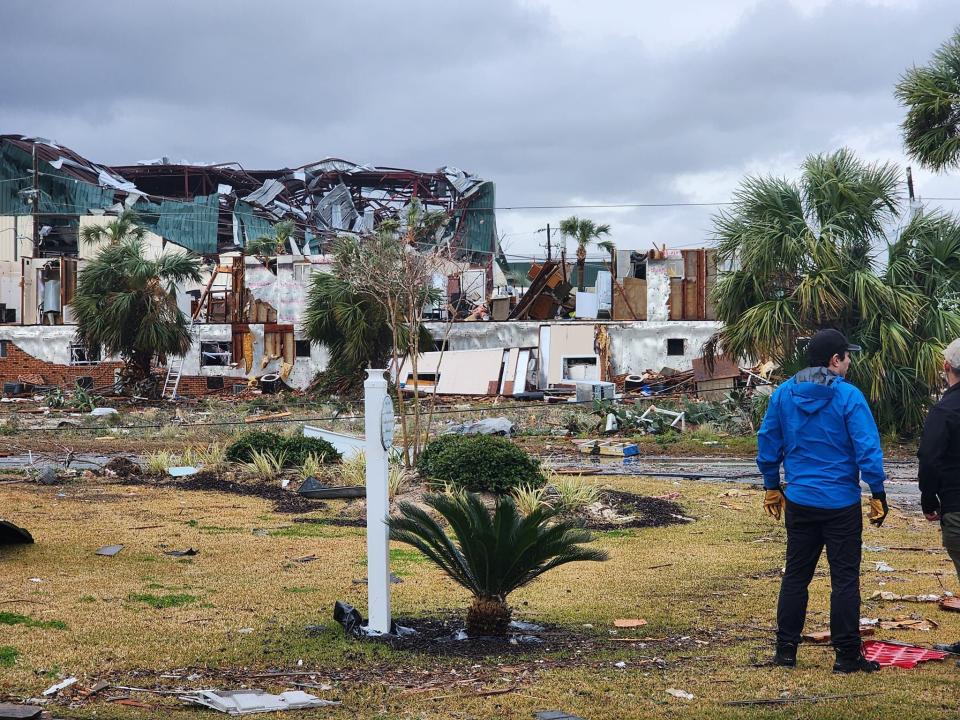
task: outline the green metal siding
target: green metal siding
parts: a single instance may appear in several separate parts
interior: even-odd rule
[[[115,190],[80,181],[42,162],[37,179],[40,194],[39,213],[78,215],[86,214],[92,209],[104,209],[114,204]],[[0,215],[26,215],[34,213],[34,208],[19,191],[33,188],[33,159],[31,154],[5,141],[0,146]]]
[[[484,254],[482,261],[489,262],[490,253],[494,252],[496,245],[495,187],[493,182],[486,181],[479,186],[470,198],[470,203],[461,213],[459,232],[461,247],[470,251]]]
[[[133,208],[140,215],[140,224],[168,240],[185,247],[199,254],[215,254],[217,250],[217,230],[219,210],[219,196],[215,193],[207,196],[196,196],[192,201],[164,200],[160,203],[153,203],[142,200],[136,203]]]

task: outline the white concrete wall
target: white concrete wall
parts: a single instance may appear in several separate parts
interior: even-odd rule
[[[10,340],[25,352],[40,360],[63,365],[70,365],[70,345],[74,340],[76,327],[67,325],[31,326],[7,325],[0,325],[0,339]],[[104,357],[104,361],[118,360],[118,358]]]
[[[449,327],[448,350],[459,350],[522,347],[539,347],[539,328],[545,324],[565,326],[580,325],[592,326],[598,324],[606,326],[611,343],[611,359],[614,373],[640,373],[647,369],[658,370],[666,366],[682,370],[690,369],[693,359],[700,357],[703,344],[722,324],[714,321],[648,321],[626,322],[599,321],[550,323],[549,322],[508,322],[444,323],[428,323],[427,327],[436,340],[440,340]],[[670,337],[685,339],[683,356],[667,356],[667,341]]]
[[[12,341],[25,352],[41,360],[69,366],[70,358],[69,346],[74,339],[75,326],[34,326],[0,325],[0,339]],[[200,367],[200,341],[232,342],[232,326],[228,324],[195,325],[194,334],[195,342],[184,358],[182,368],[183,375],[198,376],[223,376],[243,381],[246,377],[245,367],[220,366]],[[328,366],[329,354],[325,348],[311,346],[311,357],[297,359],[287,381],[290,386],[301,389],[307,387],[317,374]],[[280,370],[281,360],[273,360],[263,367],[263,325],[251,325],[250,329],[253,336],[254,358],[251,375],[259,376]],[[106,361],[120,358],[103,358]],[[296,334],[296,339],[304,339]]]
[[[0,262],[16,260],[18,263],[20,258],[32,256],[33,225],[31,216],[20,216],[6,215],[0,217]]]

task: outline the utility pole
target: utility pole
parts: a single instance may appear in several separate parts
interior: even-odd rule
[[[548,222],[546,226],[547,248],[547,260],[549,263],[552,259],[551,231],[550,225]]]
[[[38,163],[36,143],[36,139],[34,139],[32,149],[33,181],[33,186],[31,202],[32,204],[32,223],[33,227],[32,238],[33,247],[31,257],[37,257],[40,238],[39,215],[38,217],[40,196],[38,170]]]
[[[908,191],[909,205],[909,219],[911,220],[922,212],[922,204],[917,201],[915,197],[911,166],[906,167],[906,175]]]

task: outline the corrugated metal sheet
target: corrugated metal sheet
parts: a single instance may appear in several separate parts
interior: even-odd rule
[[[264,235],[272,236],[274,231],[271,223],[253,212],[253,206],[245,202],[239,200],[235,202],[234,217],[240,226],[238,228],[240,244],[245,247],[248,242]]]
[[[187,248],[198,254],[215,254],[217,250],[217,228],[219,208],[219,195],[215,194],[195,197],[192,201],[169,200],[165,199],[158,203],[141,200],[136,203],[133,208],[140,216],[141,224],[168,240]]]
[[[470,201],[468,207],[461,211],[461,218],[457,233],[460,239],[460,246],[467,250],[485,254],[483,262],[489,262],[489,254],[495,251],[496,245],[495,189],[493,182],[485,181],[470,195]]]

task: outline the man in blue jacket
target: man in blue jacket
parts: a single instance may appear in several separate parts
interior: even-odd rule
[[[766,511],[778,521],[784,506],[787,537],[786,566],[778,602],[775,665],[794,667],[806,615],[809,586],[822,551],[826,547],[831,579],[831,638],[836,654],[834,673],[873,672],[880,666],[863,658],[859,629],[860,603],[859,577],[862,545],[861,478],[871,487],[870,522],[880,527],[887,513],[882,452],[876,424],[862,392],[844,379],[851,362],[850,352],[861,350],[838,331],[833,329],[816,332],[807,345],[809,366],[774,391],[759,433],[757,464],[764,478]],[[785,489],[780,484],[780,464],[784,465]]]

